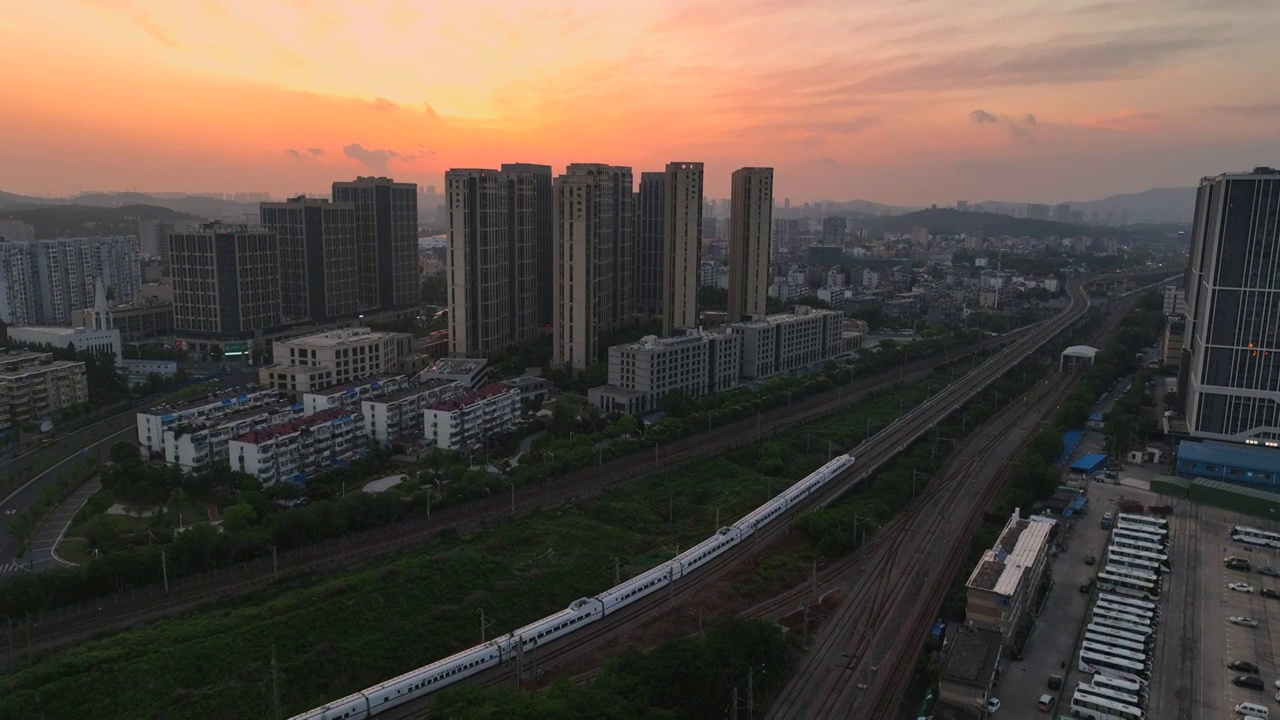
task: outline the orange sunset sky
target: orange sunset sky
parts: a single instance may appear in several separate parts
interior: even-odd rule
[[[0,0],[0,46],[6,50],[0,90],[0,190],[30,194],[72,194],[81,190],[325,192],[331,181],[370,173],[436,185],[449,167],[494,167],[503,162],[607,162],[649,171],[673,160],[706,162],[708,196],[727,196],[729,172],[745,164],[774,166],[779,200],[866,199],[907,205],[989,199],[1022,201],[1083,200],[1156,186],[1193,184],[1202,175],[1280,162],[1279,2],[1272,0],[807,0],[622,0],[468,0]]]

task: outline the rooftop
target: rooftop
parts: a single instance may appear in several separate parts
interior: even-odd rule
[[[1272,448],[1262,445],[1248,445],[1209,440],[1198,442],[1184,440],[1178,443],[1178,462],[1185,461],[1214,464],[1222,466],[1257,470],[1280,471],[1280,449]]]
[[[103,332],[111,332],[108,330],[96,330],[91,328],[81,327],[49,326],[10,326],[8,330],[32,330],[47,334],[65,336],[84,335],[95,334]]]
[[[423,371],[427,373],[454,375],[469,375],[485,367],[487,360],[480,358],[441,358]]]
[[[940,677],[941,681],[968,685],[986,690],[990,687],[1001,652],[1002,637],[998,631],[982,629],[964,629],[953,636],[950,649],[942,665]]]
[[[254,444],[259,444],[265,442],[309,428],[328,423],[343,417],[352,415],[352,413],[334,409],[336,410],[323,410],[319,412],[265,428],[248,432],[236,438],[236,441]]]
[[[243,386],[238,386],[175,405],[162,404],[154,406],[142,412],[146,414],[161,415],[179,413],[185,411],[218,404],[234,404],[226,401],[240,400],[248,403],[250,396],[256,393],[265,393],[278,396],[278,392],[257,384],[248,384]]]
[[[387,393],[365,398],[365,401],[386,403],[393,402],[416,395],[430,392],[451,385],[461,387],[457,381],[440,378],[429,378],[421,382],[414,383],[402,388]]]
[[[502,394],[512,392],[517,392],[514,388],[498,383],[492,383],[477,390],[443,402],[437,403],[432,409],[444,411],[455,411]]]
[[[353,327],[327,331],[314,334],[301,336],[275,342],[276,347],[304,346],[327,347],[337,347],[354,343],[362,343],[384,339],[396,333],[376,332],[367,327]]]
[[[395,375],[393,376],[373,376],[336,386],[308,391],[307,394],[325,396],[340,395],[352,390],[368,387],[375,389],[374,385],[380,386],[384,384],[395,384],[409,381],[406,375]]]
[[[975,569],[968,582],[970,588],[991,591],[1003,596],[1013,596],[1016,592],[1026,569],[1032,567],[1046,546],[1050,534],[1057,523],[1054,519],[1038,515],[1025,520],[1020,518],[1016,509],[994,547],[984,553],[983,559]]]

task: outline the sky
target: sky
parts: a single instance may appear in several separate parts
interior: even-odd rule
[[[990,199],[1039,202],[1086,200],[1159,186],[1194,185],[1201,176],[1280,162],[1280,82],[1274,73],[1280,3],[1273,0],[700,0],[377,0],[0,0],[0,47],[6,48],[0,107],[0,191],[55,196],[105,190],[323,193],[332,181],[371,174],[438,186],[450,167],[496,167],[504,162],[607,163],[654,171],[673,161],[706,162],[706,195],[727,198],[730,172],[741,166],[774,166],[776,197],[797,201],[860,199],[907,205]]]

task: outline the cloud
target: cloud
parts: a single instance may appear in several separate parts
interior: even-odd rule
[[[313,156],[318,156],[323,154],[324,150],[322,148],[312,147],[308,148],[308,152]]]
[[[809,163],[819,166],[833,168],[840,167],[841,163],[837,160],[828,156],[822,156],[824,157],[813,158],[809,160]]]
[[[1034,126],[1038,124],[1038,120],[1034,114],[1029,113],[1023,118],[1023,122],[1029,125]]]
[[[155,41],[174,49],[182,49],[182,45],[159,23],[148,13],[134,4],[131,0],[82,0],[87,4],[109,14],[123,15]]]
[[[972,121],[979,124],[1000,122],[996,116],[981,109],[976,109],[969,114]]]
[[[366,148],[356,142],[343,147],[343,152],[346,157],[357,161],[372,169],[384,171],[388,168],[389,161],[394,159],[410,163],[422,158],[435,156],[435,152],[427,149],[421,143],[417,147],[417,153],[406,153],[390,149],[376,148]]]
[[[1148,132],[1156,130],[1164,126],[1165,118],[1158,113],[1147,111],[1129,111],[1125,110],[1114,114],[1090,118],[1080,121],[1080,125],[1091,128],[1131,132]]]
[[[370,108],[376,111],[391,111],[398,110],[399,106],[393,102],[384,98],[376,98],[375,100],[367,103]]]
[[[1222,114],[1248,119],[1269,119],[1280,117],[1280,102],[1274,103],[1265,103],[1230,105],[1219,105],[1208,107],[1209,110]]]
[[[284,152],[291,157],[296,158],[301,158],[302,154],[298,150],[290,148],[285,150]]]

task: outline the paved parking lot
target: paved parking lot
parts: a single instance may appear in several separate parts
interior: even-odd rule
[[[1061,710],[1064,702],[1069,706],[1071,696],[1079,682],[1087,681],[1091,676],[1076,669],[1079,643],[1083,636],[1088,610],[1098,593],[1081,594],[1078,587],[1097,573],[1104,559],[1109,533],[1099,525],[1105,512],[1116,512],[1121,499],[1136,500],[1145,504],[1159,504],[1160,496],[1140,488],[1123,485],[1092,483],[1089,488],[1090,499],[1086,515],[1072,523],[1065,540],[1066,549],[1053,562],[1054,586],[1035,625],[1035,629],[1019,661],[1009,660],[1004,668],[1001,682],[994,692],[1002,701],[1002,711],[1011,710],[1010,717],[1035,717],[1037,698],[1046,693],[1056,696],[1059,714],[1069,715],[1069,710]],[[1051,674],[1063,675],[1064,681],[1060,691],[1049,690],[1047,682]],[[1085,558],[1091,555],[1097,559],[1094,565],[1085,565]]]

